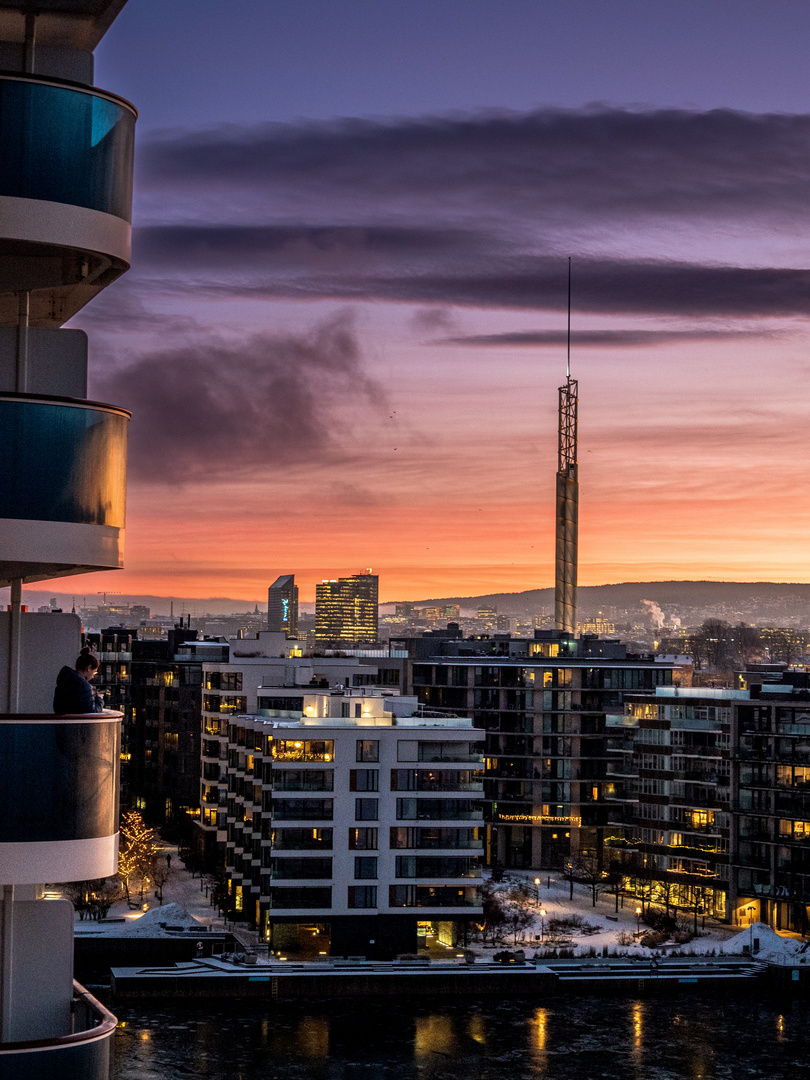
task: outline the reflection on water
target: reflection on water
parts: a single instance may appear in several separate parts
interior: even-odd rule
[[[462,999],[408,1003],[358,999],[344,1002],[258,1003],[183,1002],[117,1009],[122,1024],[117,1032],[112,1080],[176,1080],[186,1077],[214,1080],[556,1080],[810,1080],[810,1008],[803,1002],[762,1003],[752,994],[693,993],[662,998],[556,996],[539,1004],[535,1000]]]

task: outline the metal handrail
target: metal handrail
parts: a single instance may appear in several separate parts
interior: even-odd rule
[[[92,1015],[98,1017],[98,1021],[91,1027],[66,1035],[49,1038],[0,1043],[0,1055],[22,1051],[51,1048],[56,1049],[106,1038],[112,1034],[118,1023],[117,1018],[79,983],[73,979],[73,1003],[75,1008],[76,1002],[81,1001]]]

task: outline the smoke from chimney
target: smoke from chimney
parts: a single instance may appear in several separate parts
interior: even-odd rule
[[[642,604],[647,606],[650,616],[654,623],[656,629],[661,629],[666,621],[664,613],[658,604],[654,601],[646,600],[642,600]]]

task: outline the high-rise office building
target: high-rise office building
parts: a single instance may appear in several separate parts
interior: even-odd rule
[[[60,667],[73,664],[80,647],[80,621],[74,613],[27,613],[21,605],[22,584],[123,566],[128,412],[115,406],[87,400],[87,341],[85,333],[62,325],[129,267],[135,110],[128,102],[93,86],[93,52],[126,0],[4,0],[0,15],[0,428],[4,434],[0,468],[0,586],[10,586],[10,606],[0,619],[0,759],[3,763],[6,799],[0,827],[0,1059],[1,1076],[35,1078],[67,1076],[81,1080],[106,1078],[116,1018],[73,981],[73,908],[68,900],[43,898],[43,883],[94,880],[116,874],[121,712],[53,715],[52,692]]]
[[[354,576],[332,580],[325,580],[316,586],[316,618],[315,639],[317,645],[336,647],[375,643],[378,635],[378,577],[368,570]]]
[[[278,577],[268,590],[268,608],[267,629],[271,631],[282,632],[291,637],[295,637],[298,629],[298,589],[294,582],[294,575],[283,575]]]

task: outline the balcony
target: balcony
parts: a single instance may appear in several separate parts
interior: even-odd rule
[[[0,572],[0,586],[20,577],[31,581],[102,569],[116,569],[122,567],[125,517],[127,448],[129,412],[112,406],[72,399],[0,392],[0,425],[4,439],[4,451],[0,458],[0,518],[4,519],[4,541]]]
[[[127,102],[96,88],[79,86],[31,75],[3,74],[0,78],[0,251],[23,257],[9,262],[13,279],[0,279],[0,321],[5,324],[16,322],[16,290],[31,291],[31,325],[36,326],[60,325],[128,268],[130,257],[132,184],[135,111]]]
[[[90,880],[113,875],[117,869],[117,850],[121,712],[56,717],[52,714],[0,714],[0,754],[6,778],[6,806],[0,821],[0,861],[4,884],[35,884],[40,882]]]
[[[111,1041],[117,1025],[116,1017],[78,983],[74,981],[71,1013],[73,1031],[58,1037],[0,1044],[0,1076],[30,1078],[71,1076],[89,1080],[109,1080]]]

